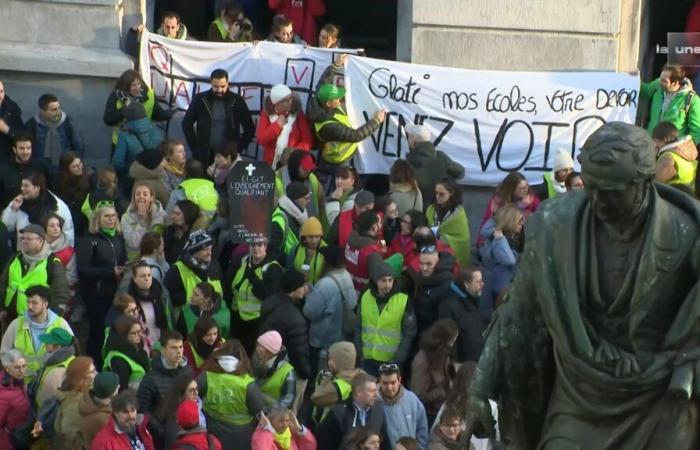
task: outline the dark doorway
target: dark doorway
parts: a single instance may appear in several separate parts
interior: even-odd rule
[[[329,22],[342,26],[342,46],[349,48],[364,48],[369,57],[396,60],[397,5],[397,0],[325,0],[326,14],[319,26]]]

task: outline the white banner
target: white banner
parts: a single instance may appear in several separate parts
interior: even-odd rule
[[[540,183],[542,171],[549,171],[556,148],[563,147],[575,155],[590,134],[606,121],[623,121],[634,123],[638,99],[638,76],[609,72],[507,72],[458,69],[402,63],[350,56],[345,72],[345,79],[339,78],[334,83],[347,86],[346,107],[354,125],[359,127],[381,107],[389,110],[387,120],[373,136],[362,143],[355,161],[360,173],[387,173],[395,158],[404,158],[408,151],[404,126],[409,123],[424,124],[431,130],[436,147],[464,166],[467,174],[461,183],[477,185],[496,185],[509,170],[519,170],[534,183]],[[216,67],[228,71],[231,88],[244,97],[256,122],[263,101],[272,85],[283,83],[299,94],[305,105],[323,72],[339,53],[356,53],[357,50],[305,48],[299,45],[260,42],[256,44],[231,44],[173,40],[143,31],[140,61],[141,74],[154,90],[159,101],[186,111],[195,93],[209,89],[209,75]],[[258,157],[257,145],[252,144],[246,155]]]
[[[463,183],[473,185],[497,185],[509,170],[518,170],[532,182],[541,183],[541,172],[552,170],[551,164],[557,147],[562,147],[575,155],[591,133],[608,120],[634,123],[637,109],[639,78],[628,74],[608,72],[516,72],[468,70],[350,57],[345,72],[348,112],[354,124],[359,125],[381,108],[388,109],[388,119],[374,136],[361,144],[361,156],[356,159],[360,172],[387,172],[395,158],[405,158],[408,151],[404,125],[412,123],[425,125],[430,129],[435,146],[465,167],[466,173]]]

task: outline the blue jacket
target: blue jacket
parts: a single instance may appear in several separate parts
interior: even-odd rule
[[[483,291],[485,299],[494,302],[502,289],[509,285],[514,275],[519,258],[519,254],[511,248],[509,243],[505,236],[494,239],[493,234],[494,225],[493,219],[489,219],[482,228],[481,235],[487,238],[479,249],[479,254],[481,258],[485,285]]]
[[[155,126],[151,120],[147,118],[127,121],[125,127],[119,131],[118,138],[114,154],[112,158],[112,165],[119,173],[123,174],[127,172],[131,164],[142,151],[146,149],[156,149],[164,139],[164,135],[161,129]]]
[[[82,157],[84,153],[84,145],[81,137],[75,129],[69,116],[62,112],[62,116],[59,122],[57,129],[60,141],[61,150],[64,152],[71,151]],[[33,157],[45,157],[45,152],[44,147],[48,130],[46,123],[38,114],[27,121],[26,126],[27,130],[31,133],[34,138],[34,148]]]
[[[322,278],[314,285],[313,289],[306,297],[303,313],[309,320],[310,345],[315,348],[327,349],[333,344],[346,339],[343,333],[343,322],[344,306],[341,291],[335,281],[328,276],[331,275],[339,282],[348,309],[354,310],[357,303],[357,296],[349,273],[345,270],[334,270]]]
[[[407,436],[415,437],[421,449],[426,449],[428,444],[429,435],[429,431],[425,409],[418,397],[411,391],[402,386],[397,401],[384,399],[384,412],[387,436],[391,448],[395,447],[396,441],[402,437]]]

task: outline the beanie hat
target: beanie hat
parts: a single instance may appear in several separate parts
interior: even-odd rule
[[[371,279],[376,283],[382,278],[387,277],[394,277],[394,269],[386,263],[385,263],[380,254],[376,253],[372,253],[368,259],[369,273]]]
[[[399,252],[392,255],[384,260],[385,263],[390,266],[393,270],[393,276],[396,278],[400,278],[404,264],[404,258],[403,254]]]
[[[307,196],[310,192],[309,188],[305,184],[301,182],[296,181],[292,181],[289,185],[287,185],[285,193],[289,199],[294,200]]]
[[[270,352],[276,355],[279,353],[282,347],[282,338],[279,332],[273,330],[265,333],[259,336],[257,340],[257,343]]]
[[[324,258],[325,264],[333,268],[341,268],[345,266],[345,261],[344,250],[340,247],[336,245],[329,245],[325,247],[321,247],[318,251]]]
[[[301,228],[300,235],[301,237],[308,236],[323,236],[322,226],[319,220],[314,216],[307,219],[303,224]]]
[[[188,430],[199,426],[199,410],[196,402],[192,400],[187,399],[184,400],[178,405],[176,413],[176,419],[179,426],[183,429]]]
[[[372,226],[379,222],[379,218],[376,212],[371,210],[367,210],[369,211],[365,211],[358,216],[355,222],[355,225],[358,233],[363,234],[370,230]]]
[[[209,246],[213,245],[213,240],[207,232],[203,230],[197,230],[192,232],[187,239],[184,250],[192,254],[197,252],[202,249]]]
[[[553,171],[556,172],[560,170],[566,169],[574,167],[574,162],[569,152],[560,146],[556,151],[553,162]]]
[[[282,274],[280,283],[281,287],[283,293],[290,293],[298,289],[304,285],[306,281],[304,274],[296,270],[292,269],[291,270],[287,270]]]
[[[144,106],[141,102],[137,101],[133,101],[123,108],[123,113],[126,120],[137,120],[142,119],[147,117],[146,112]]]
[[[94,397],[98,399],[104,399],[111,398],[116,392],[119,386],[119,378],[116,373],[109,371],[102,371],[95,376],[91,392]]]
[[[58,327],[52,329],[48,332],[38,336],[39,341],[45,344],[53,344],[58,345],[62,347],[67,347],[71,345],[73,341],[73,335],[69,332],[63,328]]]
[[[355,195],[354,203],[359,206],[366,206],[375,203],[375,197],[373,193],[369,191],[365,190],[361,190]]]
[[[310,172],[316,169],[317,167],[315,163],[313,155],[311,153],[301,150],[304,152],[298,167],[302,168],[308,172]]]
[[[161,151],[157,148],[153,149],[146,149],[137,155],[136,160],[143,166],[147,169],[154,170],[162,162],[163,158]]]
[[[351,370],[355,368],[356,358],[356,350],[353,343],[345,341],[340,341],[331,345],[328,351],[328,355],[334,362],[335,367],[338,371],[345,370]]]
[[[270,91],[270,99],[273,104],[276,104],[285,98],[291,95],[292,93],[291,89],[285,85],[279,84],[272,87]]]

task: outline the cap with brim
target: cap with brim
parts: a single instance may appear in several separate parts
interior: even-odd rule
[[[35,224],[30,224],[22,229],[20,232],[21,234],[28,233],[33,233],[39,235],[44,240],[46,236],[44,228],[42,226]]]
[[[62,328],[55,328],[50,331],[46,333],[39,335],[39,341],[45,344],[53,344],[58,345],[62,347],[67,347],[71,345],[73,340],[73,336],[66,330]]]
[[[341,99],[346,96],[346,92],[345,88],[336,86],[332,84],[324,84],[319,88],[318,95],[318,99],[323,103],[330,101]]]

